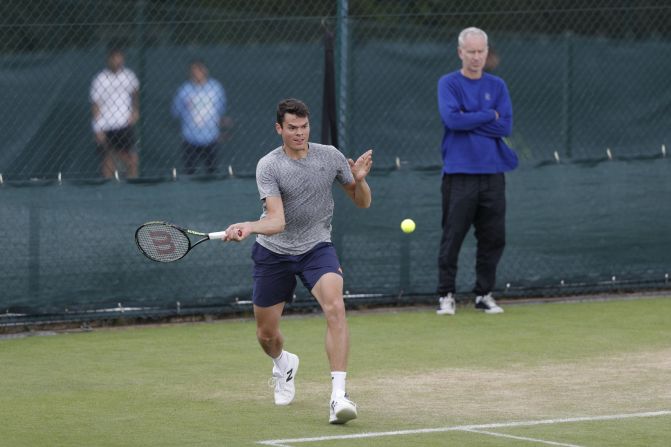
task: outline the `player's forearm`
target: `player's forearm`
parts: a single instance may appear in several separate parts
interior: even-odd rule
[[[285,226],[284,215],[280,216],[267,216],[257,221],[242,222],[230,225],[226,230],[227,235],[225,238],[226,241],[241,241],[253,234],[262,234],[267,236],[279,233],[283,231]]]
[[[284,216],[265,216],[264,218],[257,220],[259,221],[250,222],[250,226],[251,232],[258,234],[262,234],[268,236],[275,234],[280,233],[285,230],[285,221]]]
[[[372,194],[370,188],[365,179],[361,179],[363,180],[356,181],[355,185],[354,194],[353,200],[356,206],[360,208],[369,208],[371,204],[372,200]]]

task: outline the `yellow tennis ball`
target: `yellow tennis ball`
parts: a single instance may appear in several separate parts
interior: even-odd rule
[[[401,223],[401,228],[404,233],[411,233],[415,230],[416,226],[415,222],[411,219],[407,218],[409,219],[404,219]]]

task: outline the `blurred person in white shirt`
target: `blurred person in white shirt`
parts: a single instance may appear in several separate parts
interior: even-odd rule
[[[139,119],[139,81],[134,72],[124,66],[125,60],[123,51],[118,48],[113,48],[108,51],[107,58],[107,67],[96,75],[91,85],[90,92],[90,99],[92,106],[92,128],[98,148],[102,158],[101,167],[102,175],[107,178],[113,177],[116,170],[116,158],[125,165],[127,178],[137,177],[138,173],[139,158],[135,148],[134,126]]]

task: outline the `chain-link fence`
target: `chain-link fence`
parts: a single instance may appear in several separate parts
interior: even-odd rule
[[[323,39],[326,28],[337,34],[335,61],[341,71],[337,77],[342,149],[351,153],[371,144],[386,149],[378,154],[377,166],[393,166],[398,158],[424,167],[438,164],[435,147],[441,125],[435,113],[435,81],[442,74],[458,67],[454,37],[465,24],[477,24],[487,30],[498,59],[494,72],[507,79],[515,104],[515,126],[512,140],[521,156],[533,160],[604,158],[608,147],[615,156],[657,155],[668,134],[664,127],[668,105],[667,71],[670,7],[664,2],[591,1],[587,2],[532,1],[424,2],[324,1],[115,1],[56,0],[27,2],[6,1],[1,7],[2,100],[7,105],[0,114],[4,148],[0,154],[0,171],[6,180],[46,178],[92,178],[103,174],[105,158],[95,136],[131,125],[132,135],[111,135],[137,148],[139,176],[152,177],[191,171],[183,142],[216,143],[216,172],[253,172],[256,160],[277,142],[272,126],[274,105],[284,96],[300,96],[319,111],[323,81]],[[196,93],[177,93],[192,77],[190,64],[200,60],[209,80],[219,82],[224,90],[193,103],[190,113],[184,104],[197,98]],[[110,75],[107,52],[118,47],[129,75]],[[128,163],[115,153],[111,170],[128,171]]]
[[[253,177],[257,160],[280,143],[273,126],[276,102],[290,95],[305,100],[312,109],[312,140],[319,141],[324,116],[325,42],[332,35],[338,147],[349,156],[375,147],[374,207],[362,216],[349,208],[336,215],[334,236],[343,246],[341,257],[350,263],[348,288],[361,295],[432,294],[435,285],[439,214],[440,121],[436,103],[436,79],[460,66],[456,53],[456,36],[463,27],[475,25],[487,30],[495,57],[489,69],[506,80],[513,100],[514,124],[511,143],[522,159],[522,167],[510,177],[509,245],[501,267],[501,293],[528,294],[574,283],[571,291],[585,292],[629,284],[666,286],[664,276],[669,268],[668,213],[660,204],[670,191],[666,155],[671,89],[667,76],[671,52],[671,5],[664,1],[537,1],[533,0],[423,1],[326,0],[320,1],[213,0],[135,1],[48,0],[25,2],[9,0],[0,4],[0,136],[0,216],[3,272],[0,279],[8,289],[0,308],[59,312],[68,307],[94,308],[123,301],[157,305],[182,301],[194,306],[246,300],[250,287],[247,247],[224,259],[219,252],[170,267],[148,266],[132,250],[132,230],[145,220],[166,219],[207,230],[220,228],[231,219],[255,218],[259,210]],[[397,221],[411,214],[421,225],[411,241],[397,238]],[[459,287],[469,289],[472,242],[464,250]],[[226,268],[240,272],[238,280],[216,280],[211,272]],[[166,280],[166,272],[198,287],[179,289]],[[642,235],[645,225],[657,228]]]

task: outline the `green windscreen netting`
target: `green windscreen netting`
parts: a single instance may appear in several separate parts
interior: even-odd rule
[[[179,262],[164,264],[149,261],[136,249],[133,237],[136,226],[148,220],[162,219],[201,231],[217,231],[236,221],[258,218],[261,210],[253,178],[201,179],[140,183],[64,184],[2,186],[0,224],[3,232],[0,277],[3,286],[2,309],[13,313],[56,313],[124,307],[171,308],[213,307],[251,298],[251,240],[236,244],[213,241],[200,245]],[[669,159],[650,159],[583,164],[525,165],[508,176],[508,245],[499,270],[499,294],[517,296],[551,293],[581,293],[636,287],[667,286],[671,249],[669,226],[671,207],[665,206],[671,187]],[[369,180],[374,193],[374,205],[366,211],[355,208],[337,187],[334,238],[345,272],[346,288],[351,295],[384,296],[393,303],[399,295],[432,295],[436,287],[438,242],[440,237],[439,169],[376,171]],[[471,235],[462,249],[458,282],[460,293],[472,289],[475,244]],[[410,216],[417,222],[417,230],[408,236],[399,230],[400,220]],[[299,286],[298,299],[307,298],[307,293]]]

